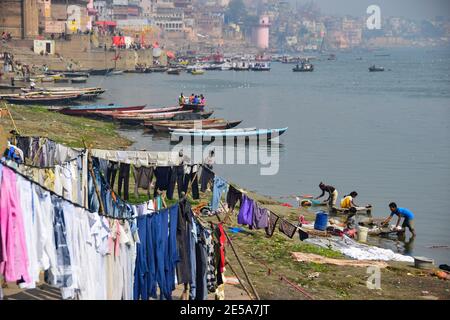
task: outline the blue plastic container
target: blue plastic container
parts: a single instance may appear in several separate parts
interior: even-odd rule
[[[328,222],[328,215],[326,212],[322,211],[318,211],[317,213],[316,211],[316,217],[314,225],[314,229],[324,231],[326,230]]]

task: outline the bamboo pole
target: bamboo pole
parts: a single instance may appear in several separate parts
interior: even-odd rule
[[[251,281],[247,272],[242,262],[237,253],[231,240],[228,235],[224,229],[224,233],[235,255],[238,262],[241,267],[248,282],[256,298],[256,300],[260,300],[260,298],[256,290],[256,289]],[[219,216],[217,214],[216,216],[220,223],[221,222],[222,222]]]
[[[237,274],[232,266],[229,262],[227,262],[227,266],[229,266],[231,271],[235,275],[239,282],[250,298],[252,300],[254,300],[254,298],[246,287],[243,283],[239,276]]]

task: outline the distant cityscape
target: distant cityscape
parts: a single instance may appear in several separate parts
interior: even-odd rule
[[[322,14],[319,6],[312,1],[292,3],[285,0],[24,0],[21,6],[17,0],[2,0],[0,4],[0,32],[10,33],[13,38],[34,38],[32,37],[76,33],[120,33],[169,43],[173,46],[188,47],[201,44],[216,47],[226,46],[247,47],[270,52],[296,52],[346,50],[361,48],[399,46],[440,46],[449,44],[450,24],[449,18],[439,17],[429,20],[415,20],[399,17],[381,16],[381,28],[377,30],[370,30],[365,26],[368,15],[363,11],[359,17],[349,16],[337,16]]]

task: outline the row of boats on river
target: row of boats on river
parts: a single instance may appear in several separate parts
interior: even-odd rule
[[[269,140],[284,133],[288,128],[272,129],[242,128],[236,128],[243,120],[235,120],[229,121],[222,118],[211,118],[214,112],[213,110],[206,111],[204,104],[187,104],[158,108],[149,108],[145,105],[128,106],[112,104],[104,105],[99,104],[81,105],[67,105],[76,100],[89,99],[95,99],[106,91],[100,87],[84,88],[62,87],[54,88],[23,89],[21,94],[0,94],[0,98],[14,104],[25,105],[44,105],[55,112],[73,116],[80,116],[116,122],[122,125],[144,128],[147,132],[169,134],[173,137],[200,137],[211,138],[224,137],[265,138]]]

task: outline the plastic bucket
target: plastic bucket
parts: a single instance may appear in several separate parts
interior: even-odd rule
[[[358,239],[358,241],[363,242],[367,242],[368,232],[370,230],[366,227],[359,226],[358,229],[357,235]]]
[[[326,230],[328,222],[328,215],[326,212],[322,211],[318,211],[316,214],[316,217],[314,225],[314,229],[324,231]]]

